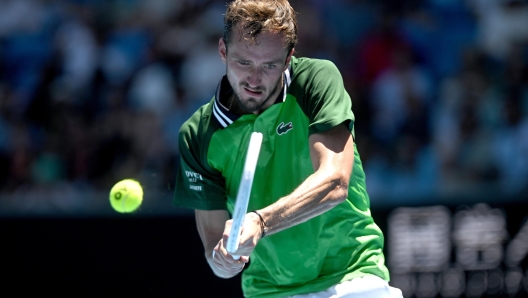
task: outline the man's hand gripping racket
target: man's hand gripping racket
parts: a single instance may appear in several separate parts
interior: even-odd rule
[[[234,209],[231,228],[226,249],[236,261],[241,257],[233,254],[237,251],[239,245],[241,230],[247,210],[254,176],[263,137],[262,133],[257,132],[253,132],[251,136],[246,157],[242,176],[238,191]]]

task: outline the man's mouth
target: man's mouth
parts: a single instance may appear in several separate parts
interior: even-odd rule
[[[260,90],[251,90],[253,89],[244,88],[245,91],[250,94],[253,95],[257,96],[262,94],[262,91]]]

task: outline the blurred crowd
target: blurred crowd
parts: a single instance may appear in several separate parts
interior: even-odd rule
[[[225,68],[217,53],[218,40],[222,35],[226,0],[0,0],[0,194],[57,194],[109,189],[118,179],[135,178],[151,189],[171,192],[179,157],[177,135],[180,126],[197,108],[210,100]],[[373,198],[389,197],[395,200],[462,193],[493,186],[508,194],[525,193],[528,187],[528,1],[520,0],[386,0],[291,0],[292,6],[298,11],[299,39],[296,56],[330,59],[341,70],[346,87],[352,98],[356,122],[356,142],[363,160],[369,191]]]

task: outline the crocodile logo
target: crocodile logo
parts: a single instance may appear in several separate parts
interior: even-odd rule
[[[293,129],[292,121],[286,124],[283,123],[285,122],[281,122],[278,126],[276,130],[278,135],[282,135],[286,133],[292,129]]]

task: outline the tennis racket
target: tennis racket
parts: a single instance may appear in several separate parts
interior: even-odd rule
[[[263,137],[262,133],[257,132],[253,132],[250,138],[249,144],[242,175],[233,212],[232,223],[226,249],[236,261],[241,257],[233,254],[238,249],[241,230],[247,210],[254,176]]]

